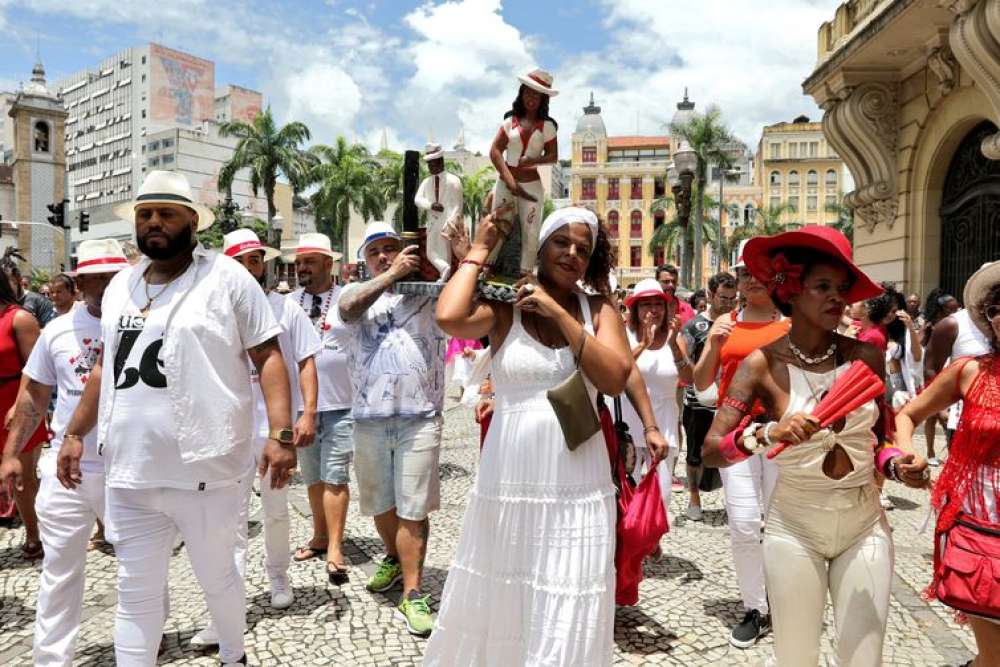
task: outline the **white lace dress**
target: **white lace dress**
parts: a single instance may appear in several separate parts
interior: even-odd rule
[[[569,349],[550,350],[525,333],[516,309],[510,333],[493,358],[492,374],[497,406],[483,449],[479,471],[469,497],[457,550],[445,586],[436,626],[425,651],[424,666],[594,666],[611,664],[614,626],[614,543],[616,508],[606,447],[601,432],[570,452],[545,393],[575,372],[574,360]],[[589,304],[580,298],[587,329],[593,334]]]

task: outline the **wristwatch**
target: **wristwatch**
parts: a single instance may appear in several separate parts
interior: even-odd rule
[[[294,433],[292,429],[288,428],[280,428],[278,429],[271,429],[268,434],[268,439],[276,440],[278,442],[285,445],[289,445],[293,443],[294,439]]]
[[[760,443],[756,437],[756,431],[759,426],[757,423],[751,423],[742,431],[741,443],[746,450],[752,454],[760,447]]]

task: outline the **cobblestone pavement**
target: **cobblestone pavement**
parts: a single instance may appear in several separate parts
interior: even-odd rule
[[[693,523],[682,516],[687,494],[674,493],[671,530],[663,541],[664,559],[647,565],[639,606],[620,609],[617,616],[615,662],[622,665],[766,665],[773,649],[770,637],[746,652],[730,647],[727,640],[730,627],[742,617],[721,492],[704,495],[705,522]],[[410,637],[393,613],[397,595],[369,595],[363,585],[381,551],[371,519],[360,518],[353,502],[347,528],[347,554],[353,566],[351,582],[340,589],[327,584],[322,561],[293,564],[291,574],[297,600],[290,609],[280,612],[269,609],[258,501],[254,499],[251,553],[248,565],[248,656],[254,665],[418,665],[425,641]],[[896,543],[896,569],[884,664],[891,666],[959,666],[971,657],[974,646],[970,631],[955,624],[946,608],[923,602],[919,594],[928,581],[931,558],[931,533],[920,531],[927,514],[927,496],[890,483],[889,492],[898,508],[889,513]],[[442,510],[433,516],[425,586],[437,606],[478,459],[477,432],[469,411],[455,407],[447,412],[442,458]],[[0,528],[0,665],[29,665],[38,566],[19,559],[22,531]],[[183,549],[172,560],[170,574],[171,613],[166,623],[160,665],[216,665],[215,654],[188,649],[188,639],[207,622],[207,610]],[[115,562],[112,555],[93,551],[87,555],[86,596],[75,665],[113,665],[111,635],[115,601]],[[309,513],[303,486],[293,486],[293,546],[309,539]],[[824,641],[824,665],[830,665],[832,625],[828,608]]]

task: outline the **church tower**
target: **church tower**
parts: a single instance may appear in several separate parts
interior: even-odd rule
[[[67,115],[58,96],[47,88],[44,67],[38,62],[33,69],[31,81],[18,92],[8,113],[13,119],[14,138],[13,173],[16,221],[43,223],[42,225],[19,225],[18,246],[30,265],[22,270],[39,269],[57,273],[62,267],[65,256],[64,241],[68,242],[69,229],[64,240],[62,230],[47,227],[48,205],[62,201],[66,195],[66,160],[64,136]],[[66,225],[71,224],[67,216]]]

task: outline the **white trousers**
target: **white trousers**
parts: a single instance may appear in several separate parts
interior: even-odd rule
[[[768,590],[771,595],[776,660],[779,667],[813,667],[819,664],[820,643],[827,592],[832,600],[836,633],[837,664],[841,667],[877,667],[881,665],[884,636],[887,622],[893,573],[894,551],[889,527],[879,503],[879,491],[873,483],[862,487],[839,490],[804,491],[779,484],[770,508],[763,546]]]
[[[536,266],[538,261],[537,257],[539,248],[539,234],[542,221],[541,217],[544,203],[544,190],[541,180],[520,183],[522,189],[537,199],[534,202],[520,197],[515,197],[510,191],[502,180],[497,179],[493,192],[494,198],[493,205],[494,209],[508,203],[514,203],[513,216],[520,220],[521,248],[520,268],[524,271],[532,269]],[[499,253],[500,245],[491,254],[489,260],[491,264]]]
[[[271,489],[271,473],[270,468],[264,478],[260,481],[261,501],[264,517],[263,527],[268,577],[272,579],[277,576],[286,575],[290,563],[290,521],[287,498],[288,494],[288,486],[278,489]],[[249,474],[245,485],[246,489],[237,528],[236,547],[235,551],[236,565],[241,577],[245,578],[248,543],[248,531],[249,509],[253,480],[257,473],[256,464]],[[260,461],[266,439],[257,439],[255,443],[255,463]]]
[[[155,665],[165,617],[165,599],[170,557],[177,533],[183,537],[193,570],[204,592],[212,622],[219,634],[220,656],[223,661],[235,661],[244,656],[245,609],[245,587],[233,558],[224,556],[235,552],[237,527],[245,494],[244,483],[204,491],[184,490],[169,488],[137,489],[107,488],[106,535],[115,548],[118,561],[118,603],[114,633],[116,662],[119,667],[146,667]]]
[[[55,476],[55,452],[46,454],[39,464],[41,480],[36,502],[40,536],[45,550],[37,599],[33,648],[33,665],[47,667],[69,667],[73,663],[83,601],[87,547],[96,520],[104,517],[105,479],[103,474],[85,471],[77,488],[70,490],[63,487]]]
[[[761,544],[762,516],[766,514],[771,494],[777,481],[778,471],[776,464],[760,453],[731,466],[720,468],[725,496],[725,504],[730,532],[735,570],[744,606],[747,611],[755,609],[764,614],[768,614],[768,603],[765,585],[763,552]]]

